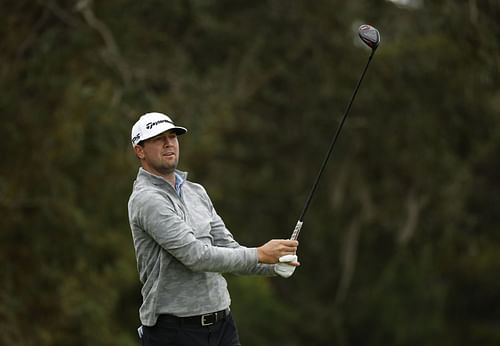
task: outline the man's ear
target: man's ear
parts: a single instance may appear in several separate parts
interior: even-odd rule
[[[135,145],[134,148],[135,153],[138,158],[142,160],[145,156],[143,147],[139,145]]]

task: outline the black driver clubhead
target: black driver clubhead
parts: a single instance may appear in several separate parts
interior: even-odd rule
[[[376,50],[380,42],[380,35],[378,31],[378,30],[371,26],[366,24],[359,26],[358,33],[360,39],[374,51]]]

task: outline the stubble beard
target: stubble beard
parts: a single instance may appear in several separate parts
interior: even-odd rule
[[[168,176],[173,175],[177,167],[178,163],[178,157],[176,157],[174,161],[168,160],[147,160],[143,165],[144,168],[154,174],[165,177]]]
[[[178,162],[178,160],[177,157],[173,163],[168,163],[157,165],[159,166],[154,168],[163,175],[170,175],[174,173],[177,168]]]

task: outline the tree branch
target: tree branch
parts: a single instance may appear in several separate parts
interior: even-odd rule
[[[116,68],[121,76],[125,86],[130,85],[131,79],[131,75],[130,70],[126,63],[114,38],[113,34],[103,21],[99,20],[95,15],[92,8],[92,0],[79,0],[75,8],[81,13],[87,24],[99,34],[105,44],[104,56],[105,60],[108,60],[108,64]]]

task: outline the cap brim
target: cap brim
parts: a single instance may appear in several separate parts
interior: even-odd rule
[[[166,131],[172,131],[172,130],[178,135],[182,135],[187,133],[188,132],[186,128],[182,127],[176,127],[178,126],[174,127]]]
[[[139,145],[139,143],[146,141],[159,135],[166,132],[173,131],[177,134],[175,135],[182,135],[188,132],[187,128],[175,126],[167,129],[164,129],[164,131],[161,131],[156,134],[149,136],[138,142],[132,146]]]

